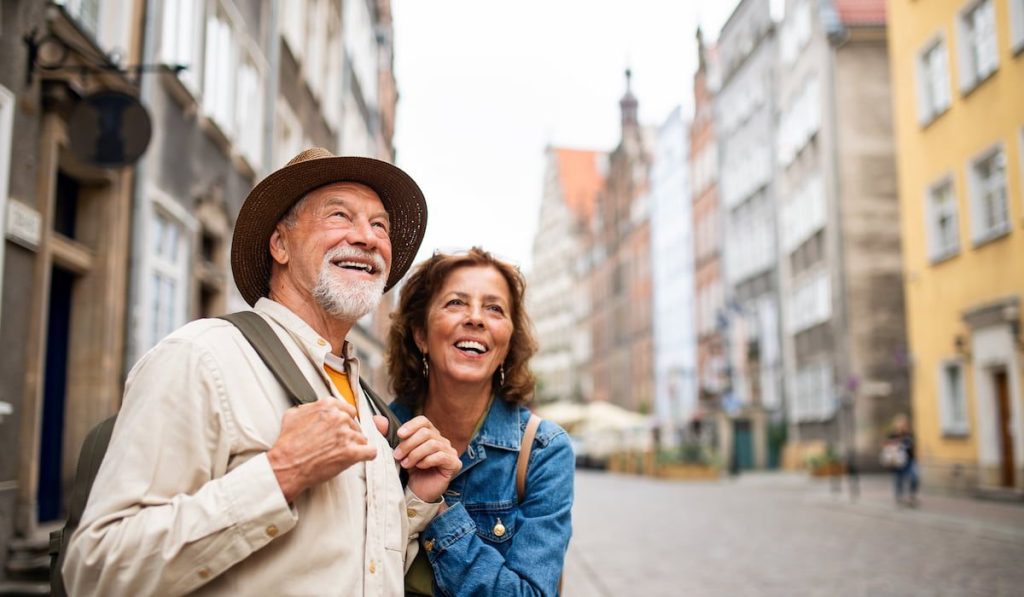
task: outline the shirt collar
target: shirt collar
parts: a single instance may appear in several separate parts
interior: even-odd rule
[[[280,325],[298,341],[302,343],[310,353],[319,356],[322,363],[324,358],[331,350],[331,343],[321,336],[307,323],[284,305],[265,297],[261,297],[254,306],[255,311],[264,315]],[[354,360],[354,347],[346,340],[343,344],[341,353],[346,362]]]

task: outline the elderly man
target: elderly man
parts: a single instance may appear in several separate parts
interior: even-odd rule
[[[221,319],[196,320],[173,333],[142,358],[128,376],[122,409],[79,527],[70,543],[63,574],[71,595],[363,595],[402,594],[405,566],[415,551],[417,535],[440,508],[441,495],[462,464],[448,442],[422,416],[397,430],[402,442],[393,452],[384,436],[386,420],[375,418],[358,382],[358,362],[345,338],[350,330],[407,271],[423,238],[427,209],[418,185],[395,166],[367,158],[336,157],[321,148],[304,152],[259,183],[248,196],[236,221],[231,258],[236,284],[245,300],[268,322],[313,388],[323,392],[318,401],[291,408],[287,393],[235,326]],[[394,454],[410,474],[403,489]]]

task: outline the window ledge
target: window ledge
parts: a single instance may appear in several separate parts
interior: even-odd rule
[[[942,108],[932,113],[929,117],[920,120],[920,127],[922,131],[929,129],[933,123],[934,123],[951,110],[951,102]]]
[[[206,135],[223,153],[228,158],[232,158],[232,145],[231,141],[213,117],[204,114],[199,117],[199,127]]]
[[[174,71],[165,67],[160,70],[160,79],[165,89],[171,97],[180,107],[187,118],[194,117],[198,110],[198,103],[196,95],[192,89],[186,85]]]
[[[996,241],[1010,234],[1010,227],[1008,223],[1003,223],[1005,224],[985,232],[974,239],[973,244],[974,248],[978,248],[982,246]]]
[[[966,98],[992,78],[999,72],[999,66],[997,65],[992,71],[974,81],[969,85],[961,88],[961,94],[963,98]]]
[[[942,429],[942,438],[950,440],[964,440],[969,438],[970,434],[967,429]]]
[[[929,257],[929,265],[935,266],[951,260],[959,255],[960,251],[959,247],[955,247]]]

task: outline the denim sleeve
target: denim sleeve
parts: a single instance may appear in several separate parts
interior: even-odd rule
[[[553,595],[557,593],[565,555],[571,534],[571,509],[573,498],[574,456],[568,436],[563,431],[552,437],[546,446],[537,445],[531,453],[527,479],[527,495],[519,507],[518,529],[505,556],[478,536],[475,524],[460,502],[432,521],[423,536],[424,542],[434,540],[428,556],[433,568],[438,589],[445,595]]]

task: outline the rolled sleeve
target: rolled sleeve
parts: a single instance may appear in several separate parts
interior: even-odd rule
[[[409,527],[409,535],[412,537],[419,535],[436,516],[443,503],[443,498],[439,498],[437,502],[431,503],[423,501],[410,490],[406,487],[405,492],[405,497]]]

